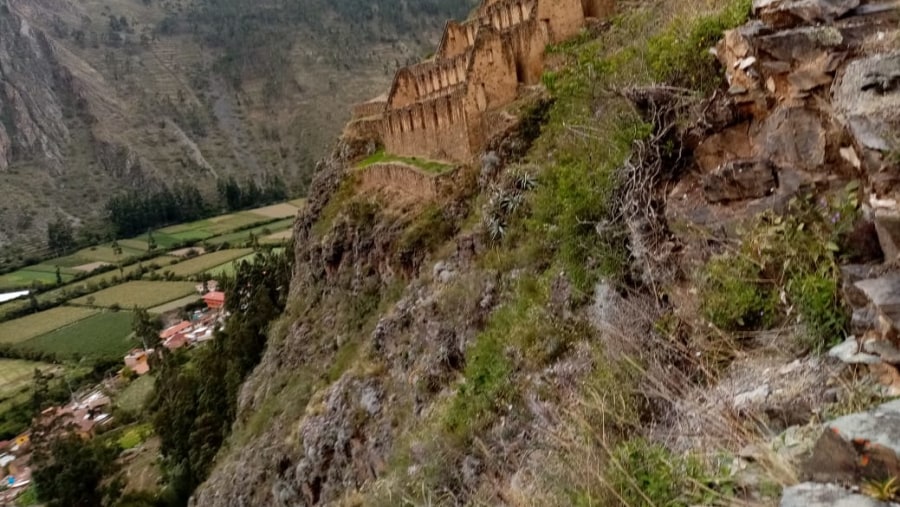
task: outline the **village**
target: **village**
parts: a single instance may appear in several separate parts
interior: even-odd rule
[[[120,386],[132,378],[147,375],[155,363],[152,358],[159,353],[156,348],[134,348],[124,357],[123,366],[114,377],[108,379],[101,384],[72,394],[70,402],[65,405],[45,408],[33,421],[31,428],[8,441],[0,441],[0,505],[8,505],[25,492],[32,481],[31,465],[34,439],[42,439],[72,432],[85,439],[90,439],[111,426],[115,420],[112,411],[113,400],[108,393],[121,390]],[[227,315],[225,308],[226,294],[219,290],[217,281],[211,280],[197,285],[196,289],[205,304],[205,309],[192,311],[187,319],[176,318],[177,311],[162,319],[166,325],[159,333],[159,347],[169,352],[201,345],[215,338],[215,331],[223,326]]]

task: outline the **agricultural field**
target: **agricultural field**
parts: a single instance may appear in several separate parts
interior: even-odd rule
[[[159,315],[183,308],[188,305],[197,302],[203,298],[198,294],[194,294],[177,300],[155,307],[149,309],[148,312],[155,315]]]
[[[220,216],[204,220],[169,227],[162,229],[158,233],[154,233],[154,238],[159,242],[158,234],[175,238],[179,241],[204,240],[219,235],[231,232],[237,229],[265,221],[268,218],[247,212],[241,212],[233,214]]]
[[[168,256],[161,256],[156,258],[123,267],[121,271],[117,269],[106,271],[97,275],[73,282],[57,289],[39,294],[36,299],[40,302],[47,302],[63,298],[79,290],[83,291],[88,290],[98,290],[101,284],[111,285],[121,282],[123,272],[127,276],[136,272],[140,266],[146,268],[169,266],[173,261],[177,262],[179,258]]]
[[[133,313],[125,311],[113,312],[107,311],[92,316],[60,329],[17,344],[15,348],[23,351],[40,352],[54,355],[60,360],[76,358],[88,358],[93,360],[110,359],[119,359],[138,344],[128,339],[132,333]]]
[[[215,237],[208,240],[207,243],[214,245],[220,245],[226,242],[233,245],[238,244],[242,244],[249,241],[251,233],[257,237],[263,237],[287,230],[291,230],[294,223],[294,218],[279,221],[250,229],[236,232]]]
[[[282,203],[252,210],[248,212],[265,218],[274,219],[282,219],[295,217],[299,210],[299,208],[291,203]]]
[[[234,249],[232,250],[221,250],[189,259],[172,266],[161,267],[159,271],[161,273],[171,272],[174,275],[180,277],[198,274],[222,264],[247,255],[253,251],[250,249]]]
[[[0,400],[4,400],[16,395],[29,386],[33,378],[35,369],[40,369],[43,371],[51,370],[58,367],[49,364],[27,361],[4,359],[0,359]]]
[[[0,304],[0,319],[4,319],[8,315],[12,313],[21,310],[29,305],[28,299],[19,299]]]
[[[260,243],[265,244],[277,244],[284,243],[290,240],[293,236],[293,229],[290,229],[272,234],[268,236],[263,237],[260,241]]]
[[[258,254],[254,252],[245,256],[230,262],[228,262],[206,271],[213,279],[215,279],[227,276],[233,276],[235,271],[234,267],[235,263],[239,263],[245,261],[252,262]],[[286,249],[283,247],[272,248],[273,252],[281,253]]]
[[[43,285],[55,285],[57,281],[56,276],[56,267],[43,264],[21,269],[4,275],[0,275],[0,291],[31,287],[36,282]],[[72,279],[78,273],[68,268],[60,268],[60,274],[64,283]]]
[[[302,209],[306,206],[307,202],[307,198],[299,198],[288,202],[290,204],[298,208],[298,209]]]
[[[108,308],[117,305],[122,308],[128,309],[136,306],[140,308],[151,308],[186,296],[195,291],[195,283],[185,282],[142,281],[131,281],[74,300],[73,304]]]
[[[23,342],[75,323],[95,315],[97,311],[93,309],[62,306],[0,324],[0,344],[13,344]]]

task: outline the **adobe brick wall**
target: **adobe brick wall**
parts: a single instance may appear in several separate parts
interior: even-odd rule
[[[387,99],[379,101],[375,100],[354,105],[352,109],[352,116],[353,120],[382,115],[387,106]]]
[[[448,21],[434,59],[398,70],[384,104],[379,100],[354,107],[354,118],[358,119],[374,116],[376,120],[348,126],[346,135],[370,135],[373,129],[380,129],[380,133],[371,137],[383,141],[387,151],[399,155],[462,162],[470,161],[484,146],[496,128],[486,114],[515,101],[519,84],[531,85],[539,82],[543,71],[545,51],[548,44],[561,42],[577,34],[585,24],[586,17],[605,17],[613,12],[616,0],[484,0],[471,18],[461,23]]]
[[[438,195],[438,179],[433,175],[428,174],[418,169],[403,163],[377,163],[360,170],[360,185],[363,191],[376,190],[383,188],[388,188],[405,193],[420,199],[432,199]]]

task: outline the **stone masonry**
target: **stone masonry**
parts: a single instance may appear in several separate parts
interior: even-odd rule
[[[479,153],[494,133],[488,113],[508,105],[517,99],[519,86],[538,84],[543,70],[545,50],[548,44],[558,43],[574,36],[584,27],[587,17],[607,17],[614,9],[615,0],[484,0],[473,15],[465,22],[448,21],[435,55],[428,60],[399,70],[388,93],[353,108],[353,119],[345,131],[345,137],[373,139],[384,145],[388,152],[396,155],[466,163]]]

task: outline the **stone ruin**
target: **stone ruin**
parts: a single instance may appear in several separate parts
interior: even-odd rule
[[[574,37],[585,25],[587,19],[607,17],[614,10],[615,0],[484,0],[471,17],[462,23],[448,21],[435,55],[429,60],[398,70],[388,93],[352,108],[353,118],[344,131],[344,138],[371,140],[383,145],[387,152],[399,156],[467,163],[483,150],[489,139],[504,129],[503,116],[490,114],[517,100],[520,86],[539,84],[543,70],[546,46]]]

